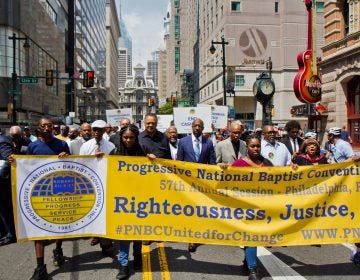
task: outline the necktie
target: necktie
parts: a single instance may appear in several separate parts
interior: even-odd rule
[[[297,150],[296,139],[293,139],[294,147],[293,153],[294,151],[294,153],[298,151]]]
[[[199,140],[197,137],[195,140],[194,150],[195,156],[196,161],[199,161],[200,155],[200,145]]]
[[[100,142],[97,142],[96,145],[95,153],[101,152],[100,151]]]

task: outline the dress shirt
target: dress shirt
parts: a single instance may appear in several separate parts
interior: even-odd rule
[[[178,140],[177,140],[174,145],[170,142],[169,143],[170,150],[171,154],[171,158],[174,160],[176,160],[177,154]]]
[[[96,151],[97,151],[98,147],[96,140],[93,138],[83,144],[80,149],[80,155],[95,155]],[[100,144],[100,152],[104,153],[105,154],[109,154],[115,147],[116,146],[112,143],[104,139],[103,139],[99,142]]]
[[[293,152],[295,153],[299,151],[299,144],[296,137],[294,140],[294,138],[290,138],[289,137],[292,148]]]
[[[271,161],[274,166],[285,166],[290,165],[291,161],[291,155],[287,148],[284,144],[277,141],[276,140],[274,145],[273,145],[265,140],[261,140],[261,155],[265,158]]]

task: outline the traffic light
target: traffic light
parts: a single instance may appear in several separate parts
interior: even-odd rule
[[[46,70],[46,85],[49,86],[53,86],[54,78],[54,71],[52,70]]]
[[[148,105],[149,107],[154,106],[155,102],[155,98],[154,97],[150,97],[148,101]]]
[[[176,105],[176,97],[172,96],[171,99],[172,106]]]
[[[83,86],[86,87],[93,87],[94,85],[94,71],[85,71],[83,74]]]

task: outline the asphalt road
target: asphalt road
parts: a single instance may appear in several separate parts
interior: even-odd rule
[[[218,280],[247,279],[242,267],[243,251],[240,247],[201,245],[196,253],[190,254],[187,250],[187,244],[182,243],[155,242],[143,248],[143,257],[144,263],[143,272],[136,272],[132,271],[131,280],[149,280],[153,279],[170,280],[184,280],[201,279]],[[270,248],[258,248],[259,269],[262,279],[291,280],[315,279],[338,280],[360,279],[360,268],[352,264],[349,259],[351,254],[350,245],[340,244],[336,245],[324,245],[320,247],[310,246],[274,247]],[[51,244],[46,247],[46,260],[49,275],[55,280],[76,280],[80,279],[95,280],[116,279],[117,269],[117,261],[102,255],[99,246],[91,247],[89,240],[64,241],[63,248],[66,261],[64,265],[59,268],[52,266],[52,250],[55,245]],[[0,247],[0,280],[20,280],[29,279],[33,272],[36,262],[34,254],[33,242],[25,242]]]

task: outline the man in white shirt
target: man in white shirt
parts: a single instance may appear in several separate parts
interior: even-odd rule
[[[291,164],[291,155],[288,149],[283,143],[276,141],[276,132],[273,126],[269,125],[265,125],[263,129],[263,138],[261,141],[261,155],[265,158],[271,161],[274,166],[286,166]]]
[[[83,144],[80,149],[80,155],[90,155],[101,156],[105,154],[109,154],[115,147],[115,145],[109,141],[102,138],[105,131],[106,123],[105,121],[101,120],[96,120],[91,124],[93,138]]]
[[[104,131],[103,137],[104,139],[109,141],[110,140],[111,132],[112,129],[111,124],[107,123],[105,129],[105,133]]]
[[[80,149],[80,155],[95,155],[96,157],[100,157],[111,152],[115,148],[114,144],[107,140],[103,139],[103,135],[105,131],[106,122],[102,120],[97,120],[92,123],[91,127],[93,138],[83,144]],[[110,239],[94,237],[91,242],[91,245],[94,246],[100,243],[101,249],[103,254],[113,258],[115,257],[116,251]]]
[[[174,126],[170,126],[166,131],[166,136],[169,142],[169,145],[171,154],[171,158],[174,160],[176,160],[177,155],[178,143],[178,137],[177,128]]]
[[[82,123],[80,127],[80,137],[70,142],[69,147],[71,155],[79,155],[81,146],[86,142],[91,139],[92,135],[91,134],[91,125],[88,123]]]

